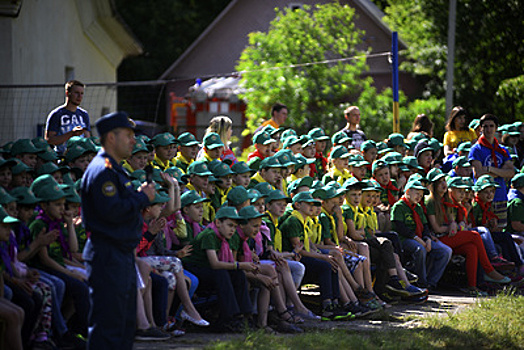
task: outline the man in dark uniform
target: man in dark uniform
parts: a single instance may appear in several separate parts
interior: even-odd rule
[[[136,322],[136,273],[134,259],[134,251],[141,237],[142,220],[140,210],[149,205],[155,194],[155,190],[152,184],[143,184],[136,192],[120,163],[132,154],[132,150],[135,143],[134,132],[134,122],[123,112],[116,112],[104,116],[97,121],[96,125],[103,148],[91,162],[82,179],[82,212],[85,225],[90,237],[83,252],[86,262],[89,279],[91,306],[89,317],[89,326],[88,349],[132,349]]]

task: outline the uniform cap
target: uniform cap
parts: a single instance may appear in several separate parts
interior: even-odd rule
[[[216,148],[223,147],[224,147],[224,145],[220,137],[217,133],[212,132],[206,135],[203,140],[203,146],[206,148],[211,150]]]
[[[154,136],[149,142],[151,144],[155,147],[162,146],[167,146],[173,144],[177,144],[177,140],[174,135],[168,132],[164,132],[166,133],[161,133]]]
[[[192,133],[188,132],[184,132],[178,136],[178,141],[179,145],[186,147],[192,146],[199,145],[199,143],[195,136]]]
[[[107,114],[98,119],[95,124],[99,135],[102,136],[107,133],[117,128],[131,128],[133,131],[136,125],[134,121],[130,118],[126,112],[112,112],[114,113]]]

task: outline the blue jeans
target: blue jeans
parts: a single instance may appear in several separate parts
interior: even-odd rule
[[[414,260],[413,273],[417,274],[419,278],[419,283],[423,286],[427,285],[430,286],[435,287],[442,276],[448,263],[451,258],[452,253],[452,249],[440,241],[431,241],[431,249],[429,253],[426,250],[422,245],[413,239],[406,239],[402,241],[402,247],[406,255]]]
[[[475,231],[479,233],[482,239],[488,258],[492,259],[493,258],[499,256],[499,254],[496,248],[491,234],[489,230],[485,227],[480,226],[482,227],[475,227],[470,230]]]

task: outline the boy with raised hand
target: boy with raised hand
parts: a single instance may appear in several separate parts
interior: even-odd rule
[[[418,277],[418,286],[431,290],[435,290],[438,282],[442,276],[452,254],[452,249],[440,242],[430,231],[426,216],[423,209],[419,203],[423,200],[424,194],[427,190],[419,181],[416,180],[407,182],[406,188],[406,192],[400,200],[394,204],[391,210],[391,218],[395,232],[399,234],[404,253],[409,256],[414,260],[413,271]]]
[[[274,188],[282,190],[282,174],[281,170],[283,167],[276,157],[272,156],[273,157],[268,157],[261,161],[260,163],[258,172],[252,177],[248,188],[254,188],[258,183],[267,182]]]
[[[217,133],[211,132],[204,137],[203,142],[203,147],[197,157],[197,161],[211,162],[214,160],[219,160],[223,153],[224,149],[224,145],[220,137]]]
[[[243,161],[240,161],[232,165],[231,169],[233,172],[233,182],[232,186],[234,187],[239,186],[248,187],[251,180],[251,178],[256,171],[252,169]]]
[[[206,192],[209,184],[209,177],[214,174],[210,171],[207,163],[202,161],[194,161],[188,168],[186,174],[182,176],[182,181],[187,181],[186,188],[189,190],[195,190],[200,197],[207,198]],[[204,214],[203,223],[206,225],[213,220],[214,216],[214,210],[210,202],[206,202],[204,205]]]
[[[166,132],[164,133],[158,134],[150,140],[150,144],[154,146],[155,150],[155,156],[152,165],[158,168],[163,171],[175,165],[173,161],[177,154],[177,140],[171,133]]]
[[[288,252],[295,252],[300,251],[301,261],[306,268],[306,278],[311,279],[320,285],[322,304],[322,314],[321,316],[323,320],[337,320],[346,319],[352,316],[351,314],[342,310],[339,305],[339,299],[340,295],[339,288],[338,265],[334,257],[328,254],[323,254],[317,251],[316,246],[310,241],[311,223],[310,217],[313,212],[313,206],[320,206],[321,202],[312,197],[310,191],[297,193],[293,198],[293,210],[288,218],[278,226],[283,235],[282,246],[282,250]]]
[[[197,156],[200,144],[196,139],[194,135],[189,132],[185,132],[181,134],[177,138],[179,145],[179,152],[176,158],[176,166],[181,169],[184,173],[187,171],[187,167],[193,162],[194,162]]]
[[[217,291],[220,312],[218,324],[222,326],[225,330],[239,332],[243,330],[245,317],[251,317],[252,309],[245,272],[253,272],[257,271],[257,266],[251,262],[235,262],[232,251],[229,245],[229,241],[236,231],[238,224],[242,219],[234,207],[222,207],[217,211],[215,219],[210,225],[197,236],[193,243],[193,250],[192,254],[183,258],[184,267],[197,276],[200,282],[199,289],[204,290]]]

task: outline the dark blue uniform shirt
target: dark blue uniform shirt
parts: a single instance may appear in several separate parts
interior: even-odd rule
[[[104,151],[100,151],[88,167],[82,179],[81,189],[82,197],[82,209],[83,221],[87,231],[91,233],[90,239],[93,245],[108,243],[123,251],[133,251],[141,240],[142,217],[140,211],[150,204],[148,197],[143,193],[135,191],[125,171],[115,160]],[[86,260],[90,260],[90,248],[84,252]]]

